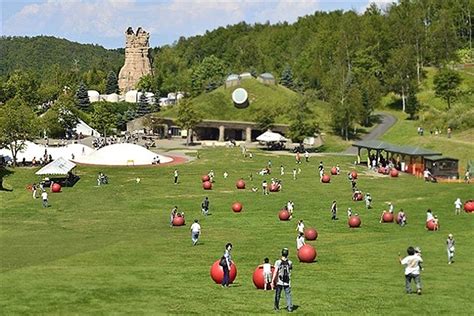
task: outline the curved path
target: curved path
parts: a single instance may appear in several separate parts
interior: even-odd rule
[[[397,118],[390,114],[384,113],[378,113],[376,114],[380,116],[381,121],[378,125],[362,138],[361,140],[365,141],[370,140],[374,140],[380,137],[381,136],[396,123],[397,119]],[[352,146],[351,146],[342,153],[347,154],[357,154],[357,148]]]

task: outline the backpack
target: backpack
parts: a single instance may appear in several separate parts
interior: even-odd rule
[[[283,282],[284,283],[289,283],[290,281],[290,265],[288,260],[281,260],[281,263],[279,267],[279,280]]]
[[[219,262],[219,265],[222,267],[227,266],[227,264],[225,256],[222,256]]]

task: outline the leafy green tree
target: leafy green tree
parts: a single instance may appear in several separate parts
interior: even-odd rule
[[[112,129],[116,127],[117,120],[117,116],[114,111],[113,105],[107,102],[102,101],[94,103],[94,110],[91,116],[91,122],[93,127],[100,132],[103,133],[104,138],[111,133]]]
[[[194,95],[197,95],[202,92],[206,90],[211,91],[219,86],[223,83],[224,77],[226,73],[226,68],[224,62],[212,54],[211,56],[204,58],[202,62],[198,66],[193,69],[191,79],[191,88]]]
[[[459,94],[459,87],[462,81],[462,79],[459,74],[459,73],[455,71],[448,68],[443,68],[434,76],[434,80],[435,92],[436,96],[444,99],[447,103],[448,110],[451,108],[451,103],[456,99]]]
[[[259,129],[263,131],[270,130],[274,127],[276,114],[272,111],[262,109],[257,112],[255,120],[257,123]]]
[[[71,132],[76,127],[79,120],[77,114],[77,110],[75,106],[74,101],[71,96],[65,95],[61,95],[57,101],[53,105],[40,119],[41,123],[43,129],[46,130],[51,137],[64,137],[66,133]]]
[[[119,93],[119,89],[118,80],[116,73],[114,71],[110,71],[107,76],[106,86],[105,91],[106,94]]]
[[[420,109],[420,105],[415,93],[413,93],[409,95],[407,99],[406,112],[410,117],[410,119],[414,119],[416,114],[419,110]]]
[[[148,100],[144,91],[142,91],[139,98],[138,107],[136,113],[136,117],[141,117],[146,115],[150,113],[151,111],[150,106],[148,102]]]
[[[290,89],[294,89],[293,74],[291,67],[288,65],[287,64],[285,68],[283,71],[281,76],[280,83],[281,84],[286,87]]]
[[[290,122],[288,131],[288,135],[292,141],[301,144],[305,138],[313,136],[316,131],[316,126],[313,119],[313,113],[308,105],[308,96],[305,96],[300,100],[296,102],[291,106],[290,111]]]
[[[76,92],[76,98],[77,104],[79,108],[80,109],[84,111],[89,111],[91,107],[90,105],[91,105],[86,86],[83,82],[81,82]]]
[[[17,166],[17,153],[23,149],[24,149],[26,141],[31,141],[37,137],[39,129],[36,115],[33,112],[26,102],[20,98],[15,98],[6,102],[6,104],[0,107],[0,147],[5,147],[11,150],[13,158],[13,164]]]
[[[200,113],[196,110],[194,105],[188,100],[182,100],[177,106],[177,117],[176,122],[179,127],[187,131],[187,135],[186,144],[188,147],[190,140],[192,143],[192,130],[202,121],[202,117]]]
[[[12,73],[9,77],[4,87],[5,95],[5,101],[9,99],[18,98],[22,100],[31,107],[36,107],[39,101],[38,92],[39,84],[34,75],[30,72],[21,71],[17,70]]]
[[[94,66],[92,68],[85,72],[82,76],[83,81],[86,87],[91,90],[95,90],[103,93],[105,91],[106,87],[106,75],[103,71],[99,70]]]
[[[154,80],[153,76],[148,74],[149,75],[145,75],[140,78],[138,83],[137,83],[135,88],[140,91],[144,91],[148,92],[155,91],[156,89]]]

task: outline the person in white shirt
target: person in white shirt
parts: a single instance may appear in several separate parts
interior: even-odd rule
[[[388,210],[392,215],[394,211],[394,205],[390,202],[388,203],[389,207],[389,210]]]
[[[292,217],[294,208],[294,204],[290,199],[287,203],[287,209],[290,214],[290,220]]]
[[[284,174],[284,167],[282,164],[280,167],[280,175],[283,176]]]
[[[446,242],[447,246],[448,262],[448,264],[452,264],[454,261],[455,245],[455,241],[453,237],[453,234],[449,234]]]
[[[41,194],[43,207],[48,207],[48,196],[47,192],[43,190],[43,192]]]
[[[416,285],[418,295],[421,295],[421,291],[422,287],[421,284],[420,269],[420,265],[423,261],[420,255],[415,254],[415,249],[410,246],[407,250],[408,256],[402,259],[399,253],[399,258],[400,264],[405,266],[405,289],[407,294],[412,293],[411,280],[414,280]]]
[[[224,179],[227,179],[228,175],[229,174],[225,171],[223,175]]]
[[[457,198],[455,202],[454,201],[455,209],[455,215],[459,215],[461,212],[462,202],[460,198]]]
[[[299,235],[297,237],[296,242],[297,246],[297,250],[298,250],[305,245],[305,242],[304,233],[299,233]]]
[[[269,258],[265,258],[264,260],[263,269],[264,287],[265,292],[267,289],[269,283],[270,285],[271,291],[272,289],[273,291],[274,285],[272,281],[272,274],[271,265],[269,262]]]
[[[306,163],[307,162],[309,162],[309,155],[308,151],[305,151],[304,155]]]
[[[347,211],[347,215],[349,219],[352,215],[352,209],[349,207]]]
[[[305,225],[304,226],[303,220],[299,220],[297,226],[296,230],[297,230],[298,233],[304,233],[304,229]]]
[[[197,244],[198,240],[199,237],[201,232],[201,228],[200,224],[199,224],[197,219],[195,219],[193,224],[191,226],[190,231],[191,229],[191,234],[193,245],[193,246]]]
[[[426,215],[426,222],[431,221],[435,220],[434,219],[434,217],[432,213],[431,209],[428,209]]]

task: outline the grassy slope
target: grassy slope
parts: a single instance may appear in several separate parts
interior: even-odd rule
[[[242,159],[237,149],[202,150],[202,159],[179,167],[182,182],[175,187],[172,183],[173,167],[137,168],[115,168],[79,167],[78,172],[82,178],[74,188],[65,188],[61,194],[50,194],[51,208],[43,209],[39,200],[33,200],[24,187],[37,179],[32,169],[18,169],[6,179],[6,185],[15,187],[13,193],[0,192],[0,243],[1,247],[0,278],[0,307],[4,313],[134,313],[222,313],[226,311],[242,314],[255,313],[272,313],[273,293],[254,290],[251,278],[254,269],[267,255],[273,262],[284,245],[290,248],[290,257],[295,264],[293,275],[293,297],[299,313],[313,314],[324,313],[412,314],[414,309],[421,314],[468,314],[474,307],[471,298],[474,257],[473,215],[463,214],[457,217],[453,213],[453,200],[458,197],[464,200],[472,197],[472,188],[462,184],[428,184],[407,174],[395,179],[363,174],[365,170],[360,168],[359,186],[374,196],[374,210],[366,211],[360,201],[355,203],[350,200],[350,185],[344,176],[334,177],[329,185],[321,185],[315,175],[320,158],[313,158],[310,163],[301,165],[303,171],[298,180],[292,181],[288,171],[293,167],[294,157],[270,157],[262,153],[256,154],[253,160]],[[296,221],[280,222],[275,215],[288,199],[294,200],[296,219],[303,218],[308,226],[316,226],[320,236],[314,244],[319,252],[318,262],[313,264],[298,264],[295,254]],[[249,191],[236,191],[234,181],[265,166],[269,158],[274,166],[285,165],[288,173],[283,177],[283,191],[266,197]],[[397,252],[404,252],[408,244],[422,247],[425,262],[423,276],[424,296],[404,295],[403,269],[398,265]],[[209,267],[222,253],[224,244],[229,241],[234,244],[233,256],[238,268],[236,284],[225,291],[212,282],[209,276]],[[378,224],[378,218],[387,201],[392,201],[397,209],[404,208],[408,215],[408,227],[401,228],[394,224]],[[180,228],[168,228],[169,209],[176,204],[187,213],[188,225]],[[446,265],[445,238],[450,231],[456,236],[457,262],[453,266]],[[440,218],[441,232],[428,232],[424,230],[425,211],[429,206]],[[350,206],[361,214],[363,223],[361,229],[351,230],[346,227],[345,210]],[[189,227],[192,218],[200,218],[203,229],[200,245],[191,247]],[[218,178],[213,191],[201,190],[200,175],[213,168]],[[325,166],[340,163],[344,173],[351,169],[351,157],[324,157]],[[200,202],[206,194],[210,198],[212,215],[204,219],[200,214]],[[109,174],[111,185],[95,187],[95,176],[100,169]],[[330,221],[329,205],[334,198],[339,202],[339,222]],[[237,199],[245,205],[241,214],[232,214],[230,204]],[[225,182],[221,175],[225,169],[231,174]],[[254,175],[254,185],[260,186],[261,177]],[[139,186],[134,181],[136,175],[143,179]]]

